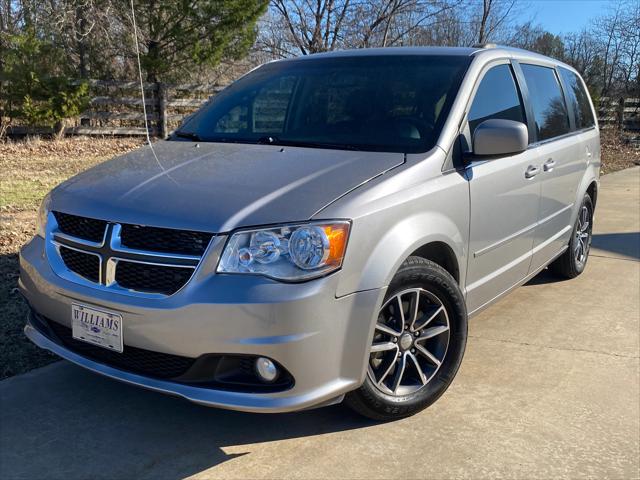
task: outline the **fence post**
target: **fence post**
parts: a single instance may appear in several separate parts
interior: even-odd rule
[[[161,139],[165,139],[168,135],[167,114],[166,108],[167,106],[167,86],[163,83],[157,83],[157,133]]]
[[[624,125],[624,116],[625,102],[625,98],[619,98],[618,103],[616,114],[616,123],[619,130],[623,129]]]

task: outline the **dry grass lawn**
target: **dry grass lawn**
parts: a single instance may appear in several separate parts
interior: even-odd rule
[[[73,138],[55,141],[35,140],[23,142],[0,143],[0,371],[0,379],[19,374],[53,361],[57,358],[33,346],[22,334],[27,307],[17,293],[18,265],[18,249],[34,235],[36,211],[42,198],[52,188],[69,177],[98,163],[136,148],[142,144],[142,140],[129,138],[117,139]],[[602,134],[603,144],[603,159],[602,174],[630,167],[640,162],[640,151],[620,141],[615,132],[605,130]]]
[[[57,358],[37,348],[26,339],[22,332],[27,311],[26,305],[17,292],[18,266],[18,249],[35,234],[35,219],[38,207],[45,194],[55,186],[75,174],[105,160],[136,148],[143,143],[138,139],[115,139],[76,138],[56,141],[36,140],[0,143],[0,379],[19,374],[53,361]]]

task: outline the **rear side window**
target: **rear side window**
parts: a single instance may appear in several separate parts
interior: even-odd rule
[[[559,82],[554,69],[537,65],[521,64],[528,89],[535,120],[538,140],[547,140],[570,132],[569,118]]]
[[[525,123],[523,107],[510,66],[505,64],[491,68],[484,76],[479,86],[469,112],[468,116],[470,132],[472,136],[477,126],[484,121],[490,119],[507,119]]]
[[[578,130],[594,126],[595,122],[589,100],[588,94],[585,89],[577,74],[564,68],[560,68],[560,73],[564,82],[567,87],[567,97],[573,108],[575,124]]]

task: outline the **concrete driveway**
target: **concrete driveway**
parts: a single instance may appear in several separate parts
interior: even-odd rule
[[[193,478],[463,478],[507,477],[512,478],[639,478],[640,415],[639,411],[640,237],[640,167],[604,177],[598,202],[594,246],[585,274],[573,281],[557,281],[544,273],[472,321],[466,357],[458,377],[446,395],[430,409],[410,419],[381,425],[361,419],[340,406],[294,414],[264,416],[209,409],[100,378],[64,361],[0,383],[0,477],[37,479],[132,478],[166,479]]]

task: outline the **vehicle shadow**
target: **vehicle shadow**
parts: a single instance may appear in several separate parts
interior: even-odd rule
[[[564,279],[552,273],[549,268],[545,268],[539,273],[534,277],[524,284],[525,287],[528,286],[542,285],[552,283],[557,283],[563,281]]]
[[[68,480],[90,478],[127,479],[134,478],[175,479],[188,477],[239,456],[250,454],[250,444],[311,436],[372,426],[373,422],[363,419],[341,405],[289,414],[250,414],[203,407],[175,398],[139,389],[93,374],[66,362],[61,362],[0,383],[0,475],[4,478],[64,478]],[[232,446],[235,453],[226,453],[224,448]]]
[[[615,254],[621,255],[635,259],[640,261],[640,232],[623,232],[620,233],[594,234],[592,240],[592,248],[596,248],[602,250]]]
[[[625,232],[621,233],[593,234],[591,248],[607,252],[613,255],[619,255],[640,261],[640,232]],[[531,286],[562,282],[564,279],[555,275],[547,268],[546,268],[524,285]],[[592,249],[591,253],[595,253]]]

